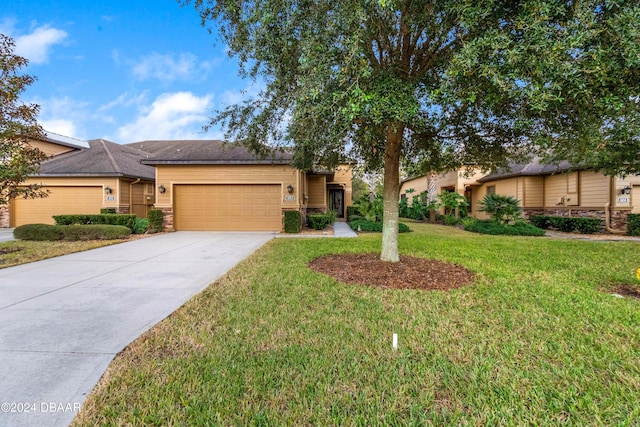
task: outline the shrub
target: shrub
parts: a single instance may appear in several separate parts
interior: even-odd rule
[[[356,219],[349,223],[350,227],[355,231],[377,232],[381,232],[383,226],[382,222],[377,222],[369,221],[365,219]],[[399,223],[399,232],[401,233],[410,232],[411,230],[407,225],[403,223]]]
[[[372,200],[369,199],[368,196],[363,196],[357,203],[356,205],[361,215],[368,220],[373,221],[381,221],[383,216],[384,205],[382,196],[377,196]]]
[[[158,209],[149,210],[147,215],[151,229],[158,231],[162,231],[163,227],[163,212]]]
[[[349,218],[354,215],[361,215],[361,214],[357,206],[351,205],[353,206],[347,206],[346,211],[347,218]]]
[[[549,221],[552,227],[553,227],[560,231],[565,232],[572,232],[576,227],[576,218],[568,217],[549,217]]]
[[[468,227],[471,227],[474,223],[478,221],[476,218],[470,217],[466,217],[461,219],[460,218],[459,223],[464,227],[465,231]]]
[[[485,212],[490,215],[493,220],[499,223],[511,223],[520,217],[521,212],[520,201],[511,196],[506,196],[493,193],[491,194],[487,194],[480,203],[480,211]]]
[[[324,213],[317,214],[313,214],[307,215],[307,220],[310,227],[315,230],[323,230],[330,222],[330,216]]]
[[[116,225],[95,225],[89,224],[77,225],[58,225],[36,224],[29,224],[17,227],[14,231],[14,236],[18,239],[24,240],[47,241],[68,240],[68,241],[123,238],[130,235],[131,231],[128,227]]]
[[[627,234],[633,236],[640,236],[640,214],[628,214],[627,219]]]
[[[54,241],[63,239],[63,234],[59,227],[57,226],[45,224],[27,224],[16,227],[14,230],[14,238],[22,240],[45,241]]]
[[[454,226],[458,224],[460,220],[453,215],[449,215],[449,214],[443,216],[443,220],[444,224],[450,226]]]
[[[459,212],[459,216],[463,217],[467,215],[468,204],[464,196],[452,191],[445,191],[437,196],[439,200],[439,204],[444,207],[444,211],[445,215],[454,215],[456,208]]]
[[[586,234],[592,234],[598,232],[602,227],[602,223],[603,223],[602,219],[596,218],[575,218],[576,220],[575,225],[576,229],[579,233]]]
[[[63,239],[68,241],[89,240],[107,240],[125,238],[131,234],[131,229],[125,226],[117,225],[93,224],[87,225],[76,225],[58,226],[63,235]]]
[[[301,228],[301,216],[299,211],[290,210],[292,211],[284,211],[284,229],[285,233],[299,233]]]
[[[536,227],[523,221],[517,221],[513,224],[500,223],[494,220],[479,220],[470,224],[465,230],[482,234],[497,235],[508,235],[531,236],[542,236],[545,234],[545,230]]]
[[[326,214],[329,221],[329,224],[333,225],[334,224],[337,217],[337,212],[332,210],[329,210]]]
[[[53,217],[57,225],[97,224],[114,225],[119,225],[128,227],[133,233],[135,226],[136,215],[130,214],[97,214],[92,215],[57,215]]]
[[[100,210],[100,214],[116,214],[116,208],[101,208]]]
[[[550,227],[551,223],[550,225],[549,217],[544,215],[532,215],[529,217],[529,221],[535,226],[542,229],[546,229]]]
[[[145,218],[136,218],[134,227],[133,232],[135,234],[142,234],[146,232],[149,228],[149,220]]]

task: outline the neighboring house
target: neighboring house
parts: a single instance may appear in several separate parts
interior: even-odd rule
[[[344,217],[347,206],[351,204],[351,188],[352,168],[346,164],[333,171],[302,172],[291,165],[291,154],[277,151],[272,157],[260,158],[238,144],[225,144],[221,141],[163,140],[159,141],[144,141],[125,145],[151,154],[142,163],[156,168],[156,208],[164,212],[164,228],[170,230],[282,231],[283,212],[287,210],[298,210],[305,216],[307,212],[335,210],[338,217]]]
[[[50,133],[48,141],[29,141],[52,157],[41,163],[39,173],[28,180],[25,184],[38,184],[50,193],[48,197],[33,199],[15,198],[9,205],[9,218],[1,226],[13,227],[30,223],[54,224],[53,215],[68,214],[99,214],[102,208],[112,208],[119,213],[133,213],[144,218],[154,201],[154,183],[155,173],[154,168],[140,163],[148,154],[132,148],[101,139],[88,141],[77,140],[57,135],[53,139]]]
[[[478,211],[479,203],[486,194],[493,193],[517,198],[521,203],[525,216],[536,214],[597,217],[607,220],[610,227],[621,229],[626,226],[626,217],[628,213],[640,213],[640,176],[620,177],[609,177],[593,171],[572,169],[568,163],[557,165],[546,165],[533,161],[527,164],[515,164],[506,169],[487,174],[477,171],[470,182],[461,176],[462,172],[451,172],[439,176],[437,183],[438,192],[451,188],[451,183],[455,181],[453,188],[460,194],[465,195],[471,206],[470,215],[482,219],[487,218],[486,213]],[[426,186],[426,177],[422,177],[402,182],[401,195],[409,188],[415,188],[419,192],[418,184],[424,181]]]

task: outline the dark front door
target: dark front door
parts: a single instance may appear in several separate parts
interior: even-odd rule
[[[344,218],[344,190],[340,189],[329,189],[329,208],[336,212],[336,218]]]

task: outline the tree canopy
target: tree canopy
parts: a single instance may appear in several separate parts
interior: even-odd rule
[[[40,162],[45,159],[45,154],[40,150],[27,144],[29,139],[44,139],[43,129],[38,125],[36,120],[39,109],[38,105],[21,103],[19,99],[21,94],[36,80],[33,76],[20,74],[20,70],[29,63],[26,59],[15,54],[15,42],[9,37],[0,33],[0,206],[7,204],[9,200],[18,197],[43,197],[48,194],[35,185],[28,186],[22,185],[29,176],[37,172]]]
[[[266,145],[294,145],[295,166],[309,170],[315,163],[331,167],[348,156],[362,161],[372,170],[383,168],[385,209],[381,260],[397,261],[399,166],[402,159],[419,159],[429,169],[449,169],[468,163],[487,168],[503,165],[508,160],[536,154],[548,161],[566,160],[610,173],[640,173],[640,66],[640,9],[633,0],[423,0],[419,1],[401,0],[182,0],[183,5],[193,3],[210,31],[218,31],[240,63],[242,75],[263,80],[266,88],[254,99],[219,112],[211,121],[227,126],[228,135],[259,151]]]

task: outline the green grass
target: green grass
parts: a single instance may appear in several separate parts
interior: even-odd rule
[[[478,283],[449,292],[400,291],[345,285],[305,267],[308,261],[323,254],[379,251],[380,235],[364,235],[357,239],[275,239],[131,345],[117,357],[79,415],[75,425],[553,425],[638,425],[640,413],[640,300],[616,298],[603,291],[612,283],[635,283],[634,269],[640,265],[640,246],[633,242],[595,242],[523,237],[484,236],[446,227],[411,223],[412,233],[400,235],[401,253],[459,263],[477,273]],[[393,332],[399,334],[399,347],[395,352],[391,346]]]
[[[0,242],[0,269],[13,266],[59,256],[124,242],[120,239],[115,240],[70,241],[12,241]]]

